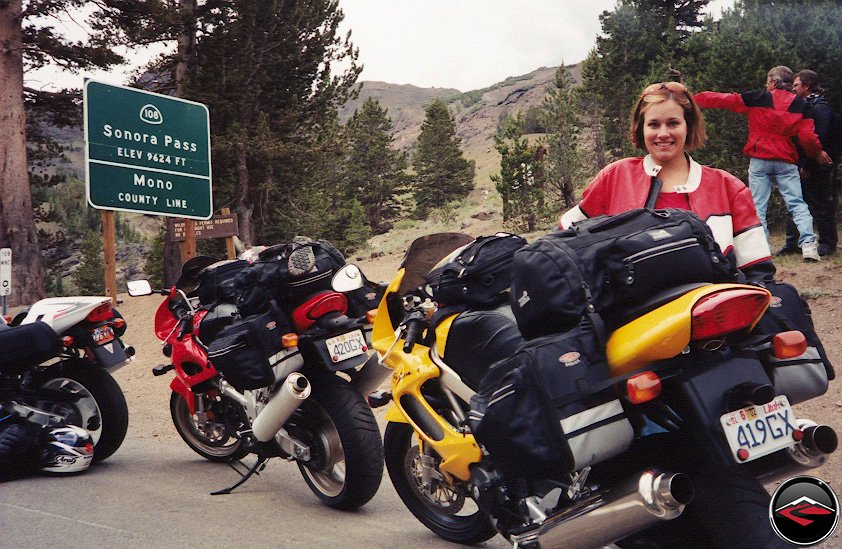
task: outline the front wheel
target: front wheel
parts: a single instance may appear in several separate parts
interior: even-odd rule
[[[100,462],[112,455],[122,444],[128,428],[128,407],[121,388],[108,372],[95,366],[75,364],[66,364],[60,369],[48,370],[38,384],[45,389],[66,391],[80,397],[76,402],[39,401],[38,407],[63,417],[65,422],[87,429],[90,433],[94,442],[94,462]]]
[[[386,428],[384,439],[385,462],[393,485],[399,496],[411,513],[428,528],[441,537],[451,542],[463,544],[475,544],[488,540],[497,533],[490,517],[479,509],[470,497],[466,497],[468,488],[463,482],[456,480],[450,484],[437,470],[440,457],[424,453],[412,427],[402,423],[389,423]]]
[[[383,447],[378,426],[370,408],[364,399],[345,381],[335,376],[314,380],[313,392],[287,425],[291,433],[310,447],[310,461],[298,461],[300,472],[309,487],[318,498],[329,506],[340,509],[358,508],[368,502],[378,490],[383,474]]]
[[[235,416],[239,406],[223,397],[212,398],[205,394],[196,394],[197,408],[195,413],[191,414],[186,400],[177,392],[172,392],[170,402],[171,417],[178,433],[189,447],[207,460],[215,462],[232,462],[242,458],[248,454],[248,450],[242,439],[235,436],[232,426],[236,424]]]

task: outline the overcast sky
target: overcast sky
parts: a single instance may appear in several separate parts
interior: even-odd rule
[[[562,63],[573,64],[582,61],[593,47],[600,28],[599,13],[615,8],[616,0],[339,0],[345,15],[341,33],[352,30],[352,41],[360,52],[360,61],[364,66],[361,80],[378,80],[396,84],[411,84],[422,87],[456,88],[462,91],[484,88],[512,76],[523,75],[543,66],[557,66]],[[82,76],[61,73],[53,68],[27,75],[27,85],[40,88],[81,87]],[[95,73],[90,76],[109,83],[124,84],[132,68],[124,67],[105,73]],[[734,0],[712,0],[708,8],[711,13],[718,14],[722,8],[732,6]],[[140,66],[149,56],[139,55],[133,66]],[[78,31],[78,26],[70,24],[69,29]]]

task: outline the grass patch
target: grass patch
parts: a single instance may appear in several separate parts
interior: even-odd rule
[[[806,288],[804,289],[800,289],[799,292],[803,298],[807,300],[811,300],[818,299],[824,297],[838,297],[834,292],[826,290],[811,288]]]

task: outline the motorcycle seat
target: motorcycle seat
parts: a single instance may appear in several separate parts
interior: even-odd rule
[[[470,310],[460,313],[452,323],[448,335],[442,360],[456,371],[465,383],[474,390],[478,390],[481,380],[492,364],[510,356],[523,344],[525,340],[519,330],[510,306],[506,304],[490,309],[480,309]]]
[[[58,336],[48,323],[40,322],[11,327],[0,331],[0,372],[12,375],[18,375],[48,359],[55,357],[60,353],[61,347]]]

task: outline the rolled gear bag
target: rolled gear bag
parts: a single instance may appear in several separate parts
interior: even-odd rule
[[[630,447],[634,436],[633,428],[613,388],[607,364],[604,359],[597,332],[589,323],[584,322],[568,332],[544,337],[527,342],[512,356],[493,365],[481,382],[480,389],[472,398],[468,422],[477,441],[485,447],[496,467],[508,476],[521,478],[551,476],[568,473],[614,457]]]
[[[753,330],[752,335],[769,337],[782,332],[797,330],[803,333],[807,342],[807,349],[803,355],[787,359],[778,359],[771,353],[760,355],[778,395],[785,394],[792,405],[824,394],[828,389],[829,381],[835,378],[835,372],[824,348],[815,331],[809,306],[794,286],[786,283],[766,283],[766,288],[773,294],[769,308]]]
[[[656,209],[640,208],[612,216],[599,216],[576,223],[568,229],[546,235],[518,251],[514,255],[511,292],[512,308],[522,333],[529,339],[552,333],[562,332],[576,326],[585,313],[601,313],[608,320],[613,317],[609,313],[641,302],[659,291],[687,283],[736,281],[737,270],[720,250],[709,227],[695,213],[681,209]]]
[[[501,304],[507,298],[504,294],[511,286],[513,255],[528,243],[525,239],[517,235],[502,232],[491,236],[481,236],[468,244],[454,251],[429,273],[426,278],[433,298],[441,306],[485,306]]]
[[[237,276],[250,265],[246,260],[236,259],[217,262],[201,270],[196,277],[197,284],[193,292],[199,298],[201,305],[210,306],[219,303],[236,303],[239,296],[239,290],[236,284]]]
[[[248,316],[265,311],[268,303],[274,299],[282,308],[288,312],[312,295],[320,291],[330,290],[332,278],[338,269],[345,265],[345,257],[327,240],[312,240],[306,237],[295,237],[291,243],[272,246],[260,252],[257,259],[237,277],[235,284],[240,292],[237,304],[243,315]]]

